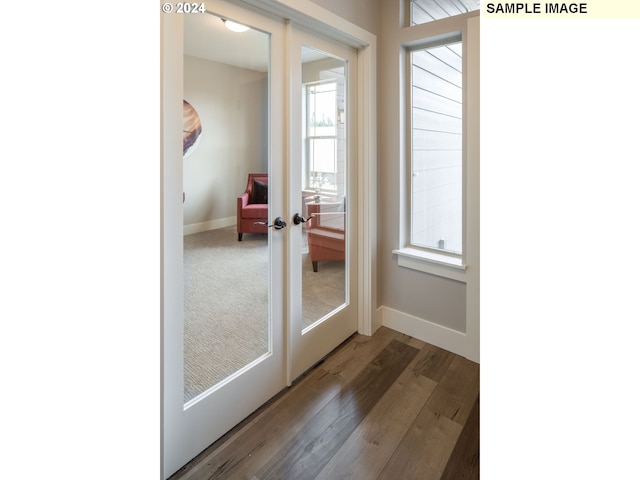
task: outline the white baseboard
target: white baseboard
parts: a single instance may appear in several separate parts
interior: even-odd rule
[[[183,235],[187,235],[222,228],[224,228],[236,225],[237,217],[233,216],[209,221],[195,224],[185,225],[183,228]]]
[[[402,312],[383,306],[379,308],[379,315],[382,319],[382,325],[418,339],[464,357],[467,357],[467,338],[466,334]]]

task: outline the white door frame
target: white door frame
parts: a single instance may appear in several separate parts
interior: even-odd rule
[[[242,0],[247,4],[280,17],[294,20],[298,24],[358,49],[358,155],[358,253],[358,332],[370,336],[380,325],[376,320],[377,299],[376,294],[376,145],[376,36],[307,0]],[[172,460],[165,457],[164,435],[178,427],[167,423],[166,409],[175,407],[168,404],[166,383],[175,383],[181,373],[165,367],[165,360],[181,355],[176,349],[177,342],[169,340],[175,336],[182,338],[182,315],[183,303],[175,300],[175,292],[183,289],[182,258],[170,258],[165,252],[174,251],[182,233],[182,225],[177,224],[183,203],[174,200],[183,196],[181,182],[166,181],[170,178],[182,178],[181,163],[167,160],[182,157],[181,142],[174,140],[168,132],[181,130],[182,113],[180,105],[162,106],[161,157],[162,186],[161,225],[162,256],[161,261],[161,347],[162,365],[161,370],[163,391],[162,401],[162,474],[165,479],[170,473]],[[168,63],[173,69],[182,64],[182,20],[178,14],[161,16],[161,64],[163,68],[161,83],[163,98],[172,98],[178,91],[182,98],[182,68],[170,73],[166,67]]]

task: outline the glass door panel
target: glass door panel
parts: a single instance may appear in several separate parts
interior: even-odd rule
[[[355,112],[357,59],[356,51],[339,43],[293,27],[291,50],[291,118],[290,127],[289,194],[293,225],[289,234],[289,320],[290,355],[288,359],[288,379],[293,380],[321,359],[357,330],[357,260],[355,238],[355,217],[357,194],[357,161],[355,116],[349,112]]]
[[[269,285],[269,237],[265,223],[269,220],[268,189],[268,124],[266,120],[268,85],[269,34],[250,28],[243,32],[230,31],[221,17],[206,14],[185,16],[184,35],[183,202],[184,241],[184,402],[188,404],[270,352]]]
[[[300,153],[301,165],[301,207],[303,217],[307,220],[301,230],[302,240],[302,328],[306,330],[346,303],[345,269],[347,210],[347,189],[345,109],[345,88],[346,61],[303,45],[301,51],[302,67],[302,148]]]
[[[195,15],[166,15],[162,17],[163,83],[163,401],[163,470],[167,478],[285,387],[287,381],[284,348],[284,275],[287,229],[268,228],[276,217],[284,215],[284,110],[284,22],[241,7],[238,2],[207,0],[207,12]],[[224,18],[252,27],[243,32],[232,32],[225,27]],[[249,213],[237,211],[248,186]],[[260,189],[266,198],[256,200]]]

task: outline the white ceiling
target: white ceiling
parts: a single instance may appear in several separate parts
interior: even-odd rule
[[[221,18],[211,14],[184,15],[184,54],[243,68],[264,72],[268,71],[269,51],[269,34],[253,29],[240,33],[232,32],[225,27]],[[327,57],[321,52],[306,48],[302,51],[303,57],[302,62],[305,63]]]
[[[262,32],[253,29],[240,33],[230,32],[219,17],[207,13],[205,14],[184,15],[184,50],[185,54],[239,67],[266,72],[268,68],[269,36]]]

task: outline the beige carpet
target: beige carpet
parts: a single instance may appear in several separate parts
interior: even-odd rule
[[[268,275],[267,236],[244,234],[242,242],[238,242],[235,227],[231,227],[184,236],[184,283],[185,287],[184,322],[184,373],[185,381],[184,402],[189,401],[268,351]],[[317,273],[313,272],[310,261],[304,253],[302,274],[303,284],[302,289],[303,319],[307,325],[329,313],[344,302],[344,262],[321,262]]]

